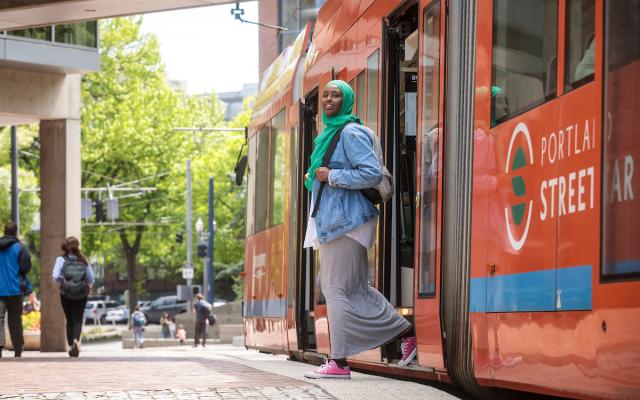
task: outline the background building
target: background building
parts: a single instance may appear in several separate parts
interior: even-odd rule
[[[256,96],[258,84],[256,83],[250,83],[248,84],[244,84],[242,89],[238,91],[225,92],[217,93],[217,98],[225,106],[225,115],[224,117],[225,121],[232,121],[239,113],[243,111],[243,101],[245,97]]]

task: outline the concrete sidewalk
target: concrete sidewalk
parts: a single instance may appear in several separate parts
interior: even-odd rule
[[[177,347],[134,350],[121,349],[120,342],[84,345],[79,359],[71,359],[64,353],[26,352],[21,360],[10,357],[0,359],[0,375],[3,383],[0,387],[0,399],[179,399],[184,400],[213,399],[387,399],[459,399],[464,398],[427,385],[353,372],[351,380],[310,380],[303,377],[304,372],[314,367],[303,363],[288,361],[286,356],[275,356],[228,345],[213,345],[206,348]]]

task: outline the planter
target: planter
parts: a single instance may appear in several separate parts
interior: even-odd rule
[[[24,345],[23,350],[27,351],[30,350],[40,350],[40,339],[41,335],[40,331],[24,331],[23,333],[24,341]],[[13,347],[8,329],[5,328],[5,348],[9,350],[14,350]]]

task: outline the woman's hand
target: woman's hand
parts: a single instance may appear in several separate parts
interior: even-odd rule
[[[327,182],[328,180],[330,170],[328,168],[324,167],[318,167],[314,172],[316,176],[317,179],[321,182]]]

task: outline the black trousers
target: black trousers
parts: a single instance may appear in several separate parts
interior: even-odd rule
[[[4,347],[4,315],[6,310],[8,317],[8,326],[12,343],[15,350],[18,351],[22,351],[24,343],[22,321],[22,311],[23,307],[22,305],[23,297],[20,295],[14,296],[0,297],[0,329],[3,331],[0,334],[1,339],[0,343],[0,347]]]
[[[206,320],[202,320],[200,321],[196,321],[195,324],[195,336],[194,343],[196,347],[199,343],[199,339],[202,338],[202,344],[204,347],[206,340],[206,325],[207,321]]]
[[[84,297],[83,299],[76,300],[68,299],[61,295],[61,302],[64,312],[66,320],[66,332],[67,342],[70,347],[73,343],[74,339],[80,340],[84,317],[84,312],[88,298]]]

